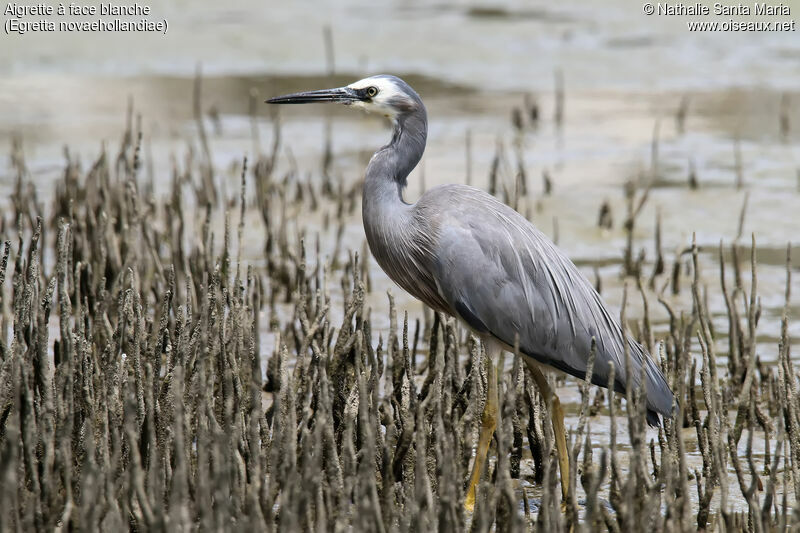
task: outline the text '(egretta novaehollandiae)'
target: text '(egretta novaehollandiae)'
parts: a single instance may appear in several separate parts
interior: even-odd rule
[[[483,341],[488,357],[496,356],[501,350],[519,350],[550,409],[561,476],[562,495],[566,500],[568,489],[568,459],[562,408],[541,370],[555,369],[604,387],[608,385],[610,365],[614,364],[614,389],[625,392],[628,377],[637,391],[643,378],[648,423],[658,425],[660,415],[669,416],[673,409],[673,395],[661,371],[641,345],[625,334],[590,283],[563,253],[527,219],[492,196],[476,188],[454,184],[439,186],[424,193],[414,205],[405,202],[402,195],[409,175],[423,155],[427,136],[427,111],[418,94],[401,79],[386,74],[366,78],[345,87],[292,94],[267,100],[278,105],[334,101],[387,116],[393,123],[393,139],[375,153],[367,166],[363,192],[363,222],[370,250],[380,266],[394,282],[432,308],[460,319]],[[497,378],[494,364],[490,364],[487,398],[482,417],[482,425],[465,506],[473,508],[476,488],[496,425],[497,411]],[[585,375],[594,339],[596,345],[595,362],[591,376]],[[626,343],[629,359],[626,365]]]

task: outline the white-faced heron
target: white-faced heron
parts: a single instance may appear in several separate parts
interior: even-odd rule
[[[573,263],[545,235],[519,213],[480,189],[456,184],[439,186],[425,192],[414,205],[402,199],[408,176],[421,159],[426,145],[427,111],[418,94],[401,79],[386,74],[365,78],[345,87],[297,93],[270,99],[268,103],[285,104],[336,102],[385,115],[394,123],[391,141],[375,153],[367,166],[363,192],[362,216],[369,247],[375,259],[393,281],[432,308],[460,319],[481,339],[490,358],[517,345],[542,395],[549,402],[561,476],[562,495],[566,500],[569,475],[563,412],[558,399],[549,386],[542,369],[561,371],[604,387],[608,385],[610,363],[615,367],[614,390],[625,391],[629,374],[636,391],[644,375],[648,424],[658,425],[660,415],[671,416],[674,397],[661,371],[641,345],[626,335],[592,286]],[[494,364],[490,364],[487,397],[482,417],[482,426],[465,506],[473,508],[476,488],[496,425],[497,413],[497,378]],[[596,358],[591,377],[586,375],[593,339],[596,344]],[[623,337],[630,357],[627,366]]]

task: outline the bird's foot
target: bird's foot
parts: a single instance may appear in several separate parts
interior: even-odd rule
[[[467,512],[469,513],[473,513],[474,512],[475,502],[475,498],[473,494],[469,494],[467,498],[464,503],[464,507]]]

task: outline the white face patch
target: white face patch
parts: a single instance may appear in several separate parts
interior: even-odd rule
[[[381,114],[391,119],[395,118],[399,111],[391,105],[392,100],[396,103],[399,99],[404,100],[408,100],[406,94],[390,79],[377,76],[362,79],[347,86],[352,89],[365,89],[371,87],[375,87],[378,91],[376,95],[369,101],[361,101],[355,102],[351,105],[369,112],[373,112]]]

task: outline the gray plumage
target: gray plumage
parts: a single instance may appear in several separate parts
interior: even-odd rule
[[[371,253],[390,278],[405,290],[434,309],[459,318],[484,339],[494,339],[510,350],[518,339],[520,352],[540,364],[607,387],[610,363],[615,365],[615,390],[625,391],[627,378],[623,337],[619,323],[581,272],[544,234],[518,213],[482,190],[462,185],[443,185],[425,192],[414,205],[404,202],[402,192],[408,175],[418,163],[425,149],[427,130],[426,108],[415,91],[400,79],[392,76],[373,76],[342,89],[295,94],[270,100],[275,103],[301,103],[318,100],[337,101],[383,112],[395,122],[391,142],[376,152],[367,167],[363,193],[362,218]],[[627,336],[632,384],[638,390],[644,364],[644,372],[648,423],[658,424],[658,414],[670,416],[674,399],[663,375],[643,347]],[[593,375],[585,376],[593,336],[597,346]]]

